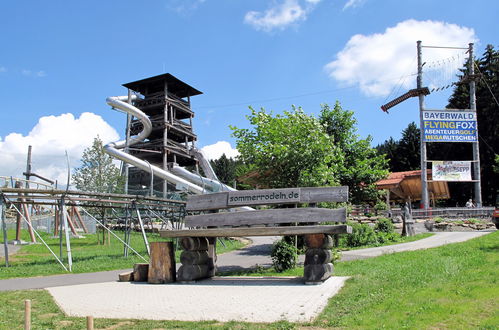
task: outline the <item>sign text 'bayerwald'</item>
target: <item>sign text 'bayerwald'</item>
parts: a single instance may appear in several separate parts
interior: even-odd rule
[[[280,202],[285,203],[300,202],[300,188],[286,188],[282,189],[268,189],[245,191],[234,191],[229,192],[228,197],[228,205],[231,206],[237,205],[260,204],[258,203],[264,204],[269,202],[276,203]]]
[[[423,142],[477,142],[477,128],[476,113],[472,111],[446,110],[430,110],[426,111],[423,111]]]

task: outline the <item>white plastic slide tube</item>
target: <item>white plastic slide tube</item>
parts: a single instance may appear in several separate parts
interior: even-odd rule
[[[116,158],[143,170],[151,174],[169,182],[185,187],[189,191],[195,194],[202,194],[206,192],[203,188],[160,168],[155,166],[151,166],[146,162],[119,149],[125,148],[126,144],[126,140],[122,140],[124,141],[112,142],[104,146],[105,152]],[[128,99],[128,96],[107,97],[107,104],[114,108],[116,108],[130,114],[140,120],[143,125],[143,129],[137,136],[131,137],[128,143],[128,147],[142,141],[151,133],[152,125],[147,115],[131,104],[124,101]]]

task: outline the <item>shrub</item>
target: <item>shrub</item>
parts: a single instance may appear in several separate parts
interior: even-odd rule
[[[346,236],[345,244],[349,247],[356,247],[360,246],[373,244],[377,244],[377,239],[376,234],[372,227],[366,224],[352,223],[352,230],[353,228],[352,234]]]
[[[394,226],[391,220],[386,218],[379,218],[374,228],[376,232],[390,233],[394,232]]]
[[[297,250],[294,245],[289,244],[285,240],[281,239],[281,240],[273,244],[271,252],[271,256],[274,269],[278,272],[282,272],[286,270],[294,268],[296,266],[297,254]]]
[[[440,223],[445,221],[445,219],[441,217],[435,217],[434,220],[435,223]]]
[[[377,240],[379,244],[381,244],[389,242],[396,242],[400,241],[400,239],[401,235],[397,233],[393,232],[385,233],[387,232],[378,232],[377,235]]]

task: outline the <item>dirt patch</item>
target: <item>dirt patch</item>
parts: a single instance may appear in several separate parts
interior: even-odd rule
[[[54,313],[49,313],[45,314],[42,314],[38,316],[37,317],[41,319],[47,319],[55,317],[59,315],[60,314]]]

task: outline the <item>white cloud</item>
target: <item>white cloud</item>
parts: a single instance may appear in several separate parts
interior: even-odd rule
[[[284,0],[279,3],[273,2],[273,5],[268,9],[263,12],[255,11],[251,11],[247,12],[244,18],[244,22],[252,26],[257,30],[269,32],[275,29],[280,29],[282,30],[297,22],[306,20],[307,14],[314,9],[314,7],[322,0],[305,0],[303,6],[299,0]]]
[[[416,72],[416,41],[421,40],[423,45],[467,47],[468,43],[478,41],[473,29],[439,21],[418,21],[410,19],[399,23],[395,26],[387,28],[383,33],[368,35],[357,34],[351,37],[343,49],[336,55],[337,59],[324,66],[329,76],[349,86],[357,85],[364,94],[371,96],[387,96],[398,83],[400,77],[407,74]],[[448,58],[454,54],[447,49],[424,48],[423,53],[423,61],[430,61]],[[403,81],[403,87],[407,89],[415,86],[415,78]],[[462,58],[461,63],[457,63],[457,67],[463,64]]]
[[[32,145],[32,171],[47,178],[55,180],[65,185],[67,178],[67,163],[64,151],[68,152],[71,167],[78,166],[84,149],[90,146],[97,135],[106,143],[120,139],[118,133],[98,115],[86,111],[77,118],[69,113],[56,116],[49,116],[41,117],[38,122],[26,136],[16,133],[10,133],[3,140],[0,136],[0,175],[19,177],[26,168],[26,158],[28,146]]]
[[[169,0],[166,5],[167,9],[168,9],[177,13],[177,14],[184,15],[188,15],[194,11],[200,6],[207,1],[205,0]]]
[[[22,69],[21,72],[22,75],[30,77],[34,77],[41,78],[46,76],[47,75],[45,71],[44,70],[34,71],[27,69]]]
[[[223,141],[219,141],[214,144],[205,146],[204,147],[200,149],[208,160],[218,159],[219,158],[224,154],[229,158],[233,158],[237,157],[239,154],[238,150],[234,148],[233,149],[229,142]]]
[[[345,10],[349,8],[354,8],[362,5],[365,1],[366,0],[348,0],[346,4],[344,5],[343,10]]]

